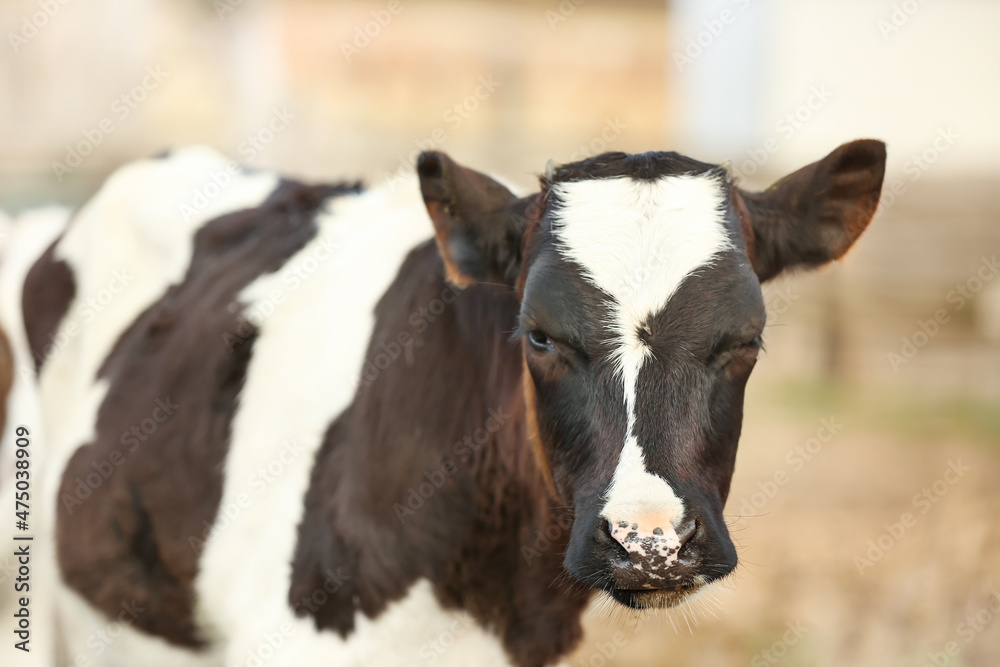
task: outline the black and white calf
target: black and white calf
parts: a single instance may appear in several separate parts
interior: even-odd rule
[[[36,367],[49,465],[40,489],[52,500],[60,584],[58,605],[69,661],[114,665],[423,665],[538,665],[558,663],[580,640],[580,614],[596,590],[634,609],[676,606],[732,572],[738,562],[722,516],[740,435],[744,386],[758,356],[766,314],[759,284],[788,268],[811,268],[841,256],[867,227],[878,202],[886,155],[882,142],[852,142],[757,194],[741,191],[723,169],[672,153],[609,153],[547,171],[535,193],[519,198],[495,181],[434,152],[421,155],[412,187],[365,191],[356,185],[309,186],[263,172],[239,172],[196,207],[190,201],[226,164],[216,154],[195,148],[124,167],[75,217],[23,280],[24,327]],[[116,641],[95,650],[93,639],[111,620],[120,625]],[[538,533],[558,536],[549,549],[535,549]]]

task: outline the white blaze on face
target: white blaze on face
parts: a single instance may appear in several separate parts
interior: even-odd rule
[[[581,265],[585,278],[608,295],[614,307],[609,325],[618,344],[615,354],[616,368],[623,382],[628,424],[626,438],[602,514],[608,520],[636,522],[642,534],[658,528],[668,532],[679,525],[684,513],[683,503],[664,479],[648,471],[635,433],[636,387],[639,372],[650,351],[638,334],[649,317],[662,310],[685,278],[711,262],[716,255],[732,247],[724,223],[725,190],[721,177],[714,175],[678,175],[652,181],[627,178],[601,179],[553,184],[552,190],[561,206],[554,211],[553,232],[561,255]]]

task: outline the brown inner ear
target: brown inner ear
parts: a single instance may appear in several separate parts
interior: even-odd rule
[[[446,278],[452,284],[460,289],[464,289],[475,283],[474,279],[464,273],[454,264],[449,247],[451,228],[447,225],[441,224],[439,221],[444,219],[445,205],[439,201],[425,202],[435,231],[435,241],[444,265]]]
[[[782,178],[762,192],[737,192],[732,198],[735,207],[741,216],[746,213],[752,229],[753,247],[751,257],[755,271],[762,283],[790,269],[818,267],[844,255],[869,224],[877,206],[884,176],[886,154],[885,143],[876,140],[862,139],[843,144],[825,157]]]
[[[421,193],[435,229],[436,243],[444,264],[449,282],[461,288],[480,281],[512,283],[520,249],[512,242],[519,232],[516,216],[522,201],[501,184],[488,176],[457,164],[444,153],[429,151],[420,154],[417,164]]]
[[[551,469],[545,450],[544,444],[540,434],[537,417],[537,407],[535,386],[529,370],[525,354],[522,349],[522,357],[523,363],[522,378],[526,415],[526,422],[527,438],[532,450],[537,466],[543,477],[546,486],[552,498],[561,504],[565,504],[556,487]]]

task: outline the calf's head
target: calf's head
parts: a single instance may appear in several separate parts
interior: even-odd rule
[[[766,313],[760,284],[787,269],[816,267],[843,255],[868,225],[877,206],[884,173],[885,147],[880,141],[860,140],[841,146],[825,158],[787,176],[759,194],[740,191],[724,169],[671,153],[608,153],[546,171],[537,193],[519,198],[491,178],[458,165],[442,153],[423,153],[418,163],[421,188],[449,279],[462,287],[477,281],[511,285],[521,300],[519,329],[530,440],[553,497],[572,507],[574,518],[564,567],[580,581],[636,608],[671,606],[735,569],[737,557],[723,517],[741,429],[744,387],[759,354]]]

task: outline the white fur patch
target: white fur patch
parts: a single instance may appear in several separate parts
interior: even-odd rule
[[[318,216],[319,234],[277,272],[259,278],[239,295],[245,315],[259,328],[232,431],[219,514],[204,550],[197,582],[199,620],[210,636],[226,644],[225,665],[244,665],[262,650],[275,652],[272,664],[316,665],[507,664],[500,642],[464,613],[443,610],[426,581],[416,583],[406,596],[373,620],[356,611],[354,631],[344,640],[332,631],[316,631],[312,616],[297,617],[288,601],[292,562],[314,459],[328,425],[353,401],[374,327],[374,307],[391,283],[408,251],[432,234],[415,179],[391,193],[387,188],[332,200],[327,211]],[[333,564],[330,582],[351,572],[338,572]],[[268,637],[281,646],[268,648]]]
[[[260,205],[276,188],[279,178],[273,173],[233,174],[227,170],[228,160],[210,149],[194,148],[177,152],[165,158],[135,162],[116,171],[97,194],[78,211],[56,248],[55,257],[67,262],[73,274],[76,290],[74,299],[55,336],[57,343],[46,359],[38,383],[46,450],[46,464],[38,483],[38,494],[48,505],[43,509],[44,523],[39,532],[54,543],[57,495],[64,468],[75,450],[94,438],[97,413],[107,391],[107,381],[97,379],[98,370],[120,336],[149,305],[162,297],[171,284],[181,281],[192,257],[194,235],[205,222],[226,213]],[[60,588],[60,621],[69,655],[86,654],[94,664],[119,664],[108,650],[97,660],[94,649],[84,644],[90,635],[77,627],[83,617],[66,609],[76,609]],[[144,664],[167,664],[172,656],[193,654],[175,647],[159,652],[162,642],[136,640]],[[200,207],[193,205],[199,192],[206,196]],[[125,634],[140,634],[129,628]]]
[[[205,222],[225,213],[260,205],[277,186],[278,177],[271,173],[229,175],[230,181],[194,215],[185,215],[182,209],[220,173],[226,174],[226,158],[208,149],[196,148],[182,150],[165,158],[135,162],[116,171],[97,194],[79,210],[56,248],[55,257],[66,262],[72,270],[76,289],[74,300],[55,335],[59,343],[47,357],[39,380],[43,404],[53,412],[44,416],[52,464],[47,476],[46,489],[54,498],[67,460],[79,446],[93,438],[97,411],[106,391],[105,383],[97,381],[97,372],[120,336],[149,305],[161,298],[169,287],[182,279],[192,256],[194,235]]]
[[[628,423],[626,438],[602,515],[613,522],[641,520],[640,529],[647,532],[658,526],[666,531],[679,526],[685,507],[665,479],[648,472],[635,433],[635,393],[639,372],[650,351],[640,337],[640,329],[652,315],[662,310],[684,280],[731,246],[724,222],[725,197],[721,178],[707,175],[678,175],[652,181],[620,178],[558,183],[551,188],[562,205],[555,212],[553,230],[560,253],[581,266],[586,279],[607,294],[613,304],[612,318],[608,325],[619,345],[615,353],[616,368],[623,381]]]
[[[96,667],[124,667],[141,664],[145,667],[220,667],[223,663],[216,650],[197,651],[171,644],[162,638],[148,634],[135,628],[134,621],[145,609],[134,600],[124,601],[116,616],[109,618],[61,581],[57,579],[54,584],[57,594],[63,655],[59,656],[58,665],[88,665]]]

